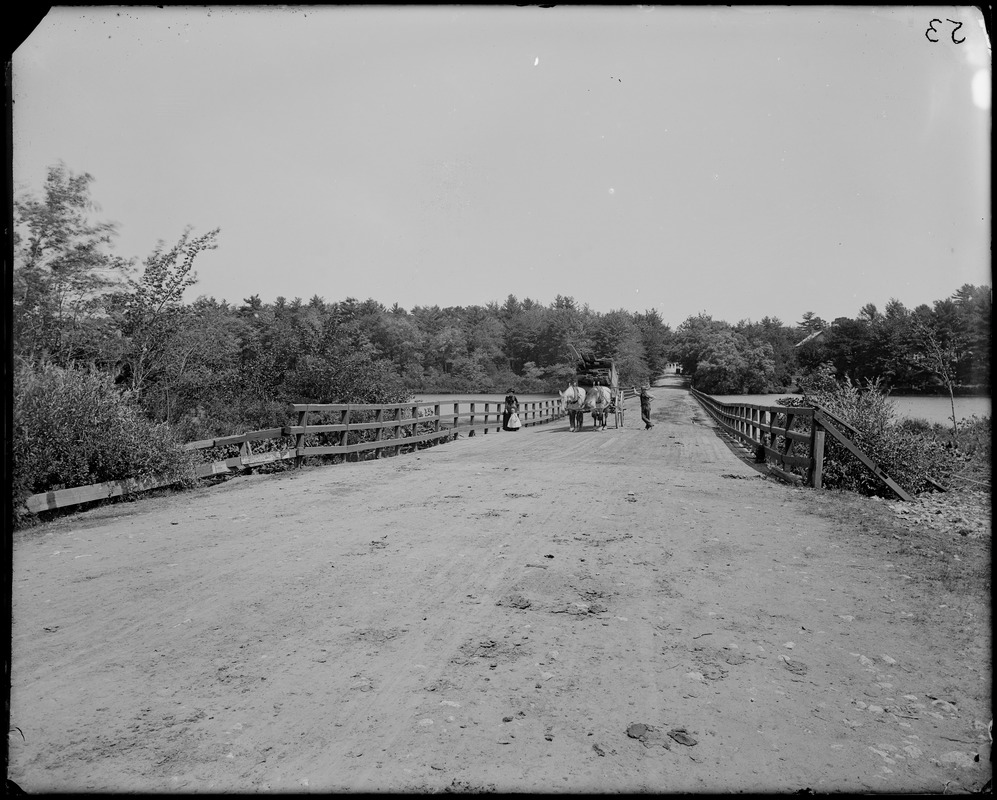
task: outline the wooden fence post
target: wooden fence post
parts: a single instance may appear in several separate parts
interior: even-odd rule
[[[347,426],[344,430],[340,432],[340,440],[339,445],[345,447],[348,443],[348,434],[350,411],[348,405],[347,408],[340,412],[340,424]],[[344,462],[348,461],[348,454],[344,453],[343,458]]]
[[[765,464],[766,460],[766,455],[764,443],[766,439],[766,435],[762,428],[766,423],[771,426],[771,416],[770,412],[753,408],[751,412],[752,425],[751,432],[751,438],[757,440],[758,443],[755,448],[754,455],[754,459],[755,463]]]
[[[824,450],[825,430],[815,416],[812,420],[811,441],[811,473],[810,484],[814,489],[822,489],[822,477]]]
[[[375,413],[375,421],[379,424],[383,422],[383,408],[379,408]],[[375,434],[374,441],[379,441],[382,439],[383,427],[377,427]],[[375,459],[380,459],[382,454],[382,448],[378,448],[374,450],[375,455]]]
[[[788,432],[792,429],[795,416],[787,411],[785,415],[786,422],[785,426],[786,434],[787,434],[784,438],[784,443],[782,453],[785,457],[791,455],[795,440],[788,436]],[[781,465],[785,466],[785,461],[783,461]]]
[[[305,432],[303,430],[296,435],[296,453],[295,466],[300,467],[303,461],[302,451],[304,447]],[[307,409],[300,412],[297,425],[303,429],[307,427],[307,421],[309,413]]]
[[[393,438],[397,443],[401,437],[401,426],[400,421],[402,417],[402,409],[400,406],[395,409],[393,419],[395,423],[393,427]],[[398,455],[400,452],[400,446],[396,444],[394,448],[394,455]]]

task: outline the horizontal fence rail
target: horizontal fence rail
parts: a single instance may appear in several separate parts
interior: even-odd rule
[[[764,463],[770,472],[787,481],[821,489],[825,439],[828,433],[839,442],[874,475],[902,499],[909,502],[914,499],[855,444],[845,431],[854,437],[858,431],[823,407],[772,406],[744,403],[723,403],[691,387],[691,393],[723,431],[754,455],[756,463]]]
[[[344,454],[370,450],[381,450],[419,442],[450,439],[460,435],[472,436],[502,430],[505,402],[456,400],[452,402],[377,405],[371,404],[301,404],[292,406],[298,415],[298,424],[284,430],[296,437],[296,454],[298,458],[317,455]],[[523,426],[528,427],[544,424],[564,416],[561,400],[549,400],[520,402],[519,416]],[[306,446],[305,437],[310,434],[331,434],[339,440],[316,446]],[[373,431],[373,437],[365,441],[350,441],[350,432]],[[334,421],[316,423],[314,414]],[[461,412],[461,406],[468,406],[469,410]]]
[[[813,420],[815,408],[768,406],[744,403],[723,403],[691,387],[691,393],[723,430],[754,455],[757,463],[766,463],[769,469],[783,479],[796,483],[806,482],[812,486],[819,459],[814,459],[815,448],[813,440],[813,426],[808,424],[804,430],[800,424]],[[806,452],[800,454],[797,444],[806,445]],[[791,470],[798,467],[804,474]]]
[[[84,503],[126,496],[172,485],[176,481],[155,477],[143,480],[128,480],[113,481],[87,486],[70,488],[35,494],[25,500],[24,507],[31,514],[79,505]]]
[[[305,458],[338,455],[345,457],[371,451],[377,459],[384,453],[395,455],[429,445],[449,441],[460,435],[472,436],[502,430],[504,403],[458,400],[451,403],[345,404],[294,404],[297,424],[190,442],[183,446],[187,451],[204,453],[206,459],[194,467],[194,478],[204,478],[291,459],[299,466]],[[31,514],[168,487],[179,481],[152,476],[148,479],[112,481],[88,486],[63,489],[31,495],[23,504]],[[566,416],[560,399],[521,402],[519,415],[524,427],[541,425]],[[226,450],[233,454],[218,458],[217,450]]]

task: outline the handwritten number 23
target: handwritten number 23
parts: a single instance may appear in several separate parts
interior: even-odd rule
[[[942,20],[936,18],[929,21],[929,27],[925,32],[926,38],[931,42],[936,43],[940,40],[931,36],[932,33],[937,34],[941,32],[935,28],[935,23],[942,24]],[[952,42],[958,44],[965,41],[965,37],[958,39],[954,38],[956,33],[962,26],[962,23],[948,19],[944,20],[955,25],[951,33]]]

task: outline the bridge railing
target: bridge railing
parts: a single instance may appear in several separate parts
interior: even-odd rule
[[[771,471],[787,481],[814,485],[815,472],[822,461],[822,439],[819,448],[812,435],[816,429],[812,424],[815,408],[772,406],[745,403],[723,403],[691,387],[691,392],[722,430],[754,456],[756,463],[766,463]]]
[[[397,454],[399,446],[434,441],[446,441],[458,435],[472,436],[502,430],[504,402],[458,401],[450,403],[366,404],[297,404],[292,407],[298,415],[297,425],[284,428],[285,434],[296,436],[295,456],[299,459],[311,456],[347,454],[373,450],[376,458],[384,449],[391,449]],[[524,427],[545,424],[565,415],[560,400],[521,401],[519,415]],[[317,445],[308,445],[305,437],[316,434],[331,435],[333,440]],[[318,415],[328,421],[316,422],[314,415]]]
[[[294,404],[297,424],[190,442],[184,445],[185,450],[202,454],[202,461],[194,466],[194,478],[203,478],[292,459],[299,465],[305,458],[334,455],[359,457],[360,453],[372,451],[376,459],[385,453],[393,455],[450,440],[459,435],[473,436],[501,430],[504,402],[458,401],[449,403],[343,404]],[[110,498],[135,494],[174,485],[176,480],[150,476],[145,479],[130,479],[40,493],[29,497],[24,504],[27,511],[33,514]],[[519,415],[525,428],[545,424],[566,415],[561,400],[555,399],[521,402]]]
[[[828,432],[871,472],[906,502],[914,499],[863,452],[845,432],[854,436],[860,432],[822,406],[807,407],[773,406],[745,403],[723,403],[691,387],[690,392],[724,432],[753,455],[756,463],[764,463],[770,472],[785,480],[821,489],[825,439]]]

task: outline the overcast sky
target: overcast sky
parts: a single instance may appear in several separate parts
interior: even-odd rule
[[[219,248],[198,261],[199,283],[189,293],[240,303],[246,297],[373,298],[387,305],[482,305],[514,295],[548,304],[560,293],[600,311],[657,309],[672,327],[700,311],[729,322],[775,315],[790,325],[810,310],[829,321],[896,297],[910,307],[948,296],[965,283],[990,284],[990,49],[980,12],[970,7],[457,7],[120,7],[55,7],[12,56],[14,188],[40,195],[47,168],[61,160],[74,172],[90,172],[101,218],[119,223],[117,254],[142,260],[160,239],[173,244],[189,223],[197,234],[220,226]]]

